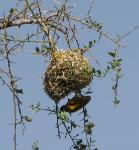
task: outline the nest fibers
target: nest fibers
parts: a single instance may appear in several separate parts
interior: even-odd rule
[[[52,59],[45,73],[44,82],[43,81],[45,91],[53,100],[57,102],[69,94],[69,93],[74,92],[77,90],[79,90],[86,87],[91,82],[92,78],[92,69],[87,60],[79,53],[69,50],[71,51],[55,51],[52,56]]]

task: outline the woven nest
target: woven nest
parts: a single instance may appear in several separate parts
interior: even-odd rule
[[[52,60],[48,66],[48,67],[45,73],[44,80],[44,89],[47,94],[55,101],[57,102],[69,94],[69,93],[74,92],[77,90],[79,90],[86,87],[91,82],[92,78],[92,69],[87,60],[80,54],[76,52],[72,51],[56,51],[52,56]]]

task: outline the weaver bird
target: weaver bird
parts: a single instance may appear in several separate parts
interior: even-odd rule
[[[69,99],[69,100],[65,105],[61,106],[60,111],[63,111],[71,113],[75,112],[79,110],[85,106],[86,106],[86,105],[91,99],[91,97],[89,96],[82,96],[76,95],[71,99]]]

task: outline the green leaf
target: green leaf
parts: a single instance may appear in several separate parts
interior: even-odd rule
[[[67,113],[62,111],[61,110],[58,114],[58,116],[61,120],[65,122],[68,121],[69,118],[68,117]],[[72,125],[74,126],[73,123]]]
[[[18,10],[16,8],[12,8],[9,10],[10,14],[16,13],[15,12]]]
[[[120,100],[117,100],[117,99],[112,102],[116,105],[120,103]]]
[[[107,66],[107,70],[111,69],[109,68],[111,67]]]
[[[116,56],[115,52],[108,52],[109,55],[114,58]]]
[[[79,147],[77,145],[72,148],[79,150]]]
[[[89,122],[88,125],[89,128],[93,128],[94,126],[93,122]]]
[[[42,45],[42,51],[50,52],[49,51],[51,50],[50,47],[45,46],[47,45]]]
[[[86,127],[85,130],[85,132],[89,135],[93,134],[92,133],[92,129]]]
[[[32,117],[30,116],[24,116],[24,119],[28,122],[32,122]]]
[[[16,94],[17,93],[23,94],[23,89],[15,89],[16,90]]]
[[[101,74],[101,70],[97,70],[98,75],[100,76]]]
[[[88,43],[89,47],[92,47],[93,43],[93,41],[89,41],[89,45]]]
[[[85,48],[90,48],[94,46],[96,42],[94,39],[93,41],[89,41],[88,44],[83,47]]]
[[[75,143],[78,145],[80,145],[82,143],[82,139],[80,139]]]
[[[32,146],[32,150],[39,150],[38,143],[38,141],[37,141],[35,142],[34,142]]]
[[[82,144],[81,143],[80,148],[81,150],[85,150],[86,149],[86,145]]]
[[[36,106],[39,107],[40,107],[40,102],[38,102]]]
[[[117,60],[119,63],[123,60],[121,58]]]
[[[38,54],[40,51],[39,47],[36,47],[35,50]]]
[[[87,124],[88,120],[88,119],[86,119],[85,121]]]
[[[34,105],[33,103],[31,106],[32,111],[36,113],[39,112],[40,102],[38,102],[38,103]]]
[[[96,71],[96,69],[94,68],[92,70],[94,74]]]
[[[73,128],[76,128],[76,125],[73,121],[71,124]]]

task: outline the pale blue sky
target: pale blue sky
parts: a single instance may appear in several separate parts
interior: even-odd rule
[[[122,66],[124,75],[120,80],[119,87],[119,97],[121,102],[115,109],[112,102],[114,96],[111,89],[112,85],[112,74],[103,79],[94,79],[92,86],[93,93],[92,100],[87,107],[90,115],[95,125],[93,136],[96,141],[97,150],[139,150],[139,121],[138,117],[139,111],[139,91],[138,87],[139,81],[139,66],[138,68],[139,60],[138,58],[139,54],[139,30],[137,30],[121,41],[127,47],[121,50],[120,56],[123,58],[123,62]],[[55,128],[56,118],[46,112],[32,113],[26,106],[40,101],[43,107],[48,106],[52,106],[53,104],[43,91],[41,77],[44,72],[45,65],[42,58],[29,54],[35,47],[35,45],[25,46],[25,51],[16,55],[16,65],[13,66],[16,74],[24,78],[18,83],[24,90],[24,95],[22,95],[24,111],[23,110],[24,115],[32,115],[33,119],[32,123],[28,123],[26,126],[27,129],[24,136],[21,134],[18,135],[18,149],[23,150],[30,150],[33,142],[39,139],[40,150],[53,150],[57,149],[62,150],[66,150],[70,147],[71,141],[63,138],[59,139],[56,137],[57,131]],[[139,20],[138,16],[139,12],[139,0],[104,0],[106,1],[96,0],[95,2],[95,6],[92,12],[94,19],[102,23],[104,31],[108,32],[110,35],[114,36],[117,34],[124,34],[135,26],[139,24]],[[0,93],[1,97],[0,106],[0,131],[1,135],[0,142],[0,149],[10,150],[13,149],[12,136],[12,127],[7,124],[11,123],[13,115],[12,112],[12,99],[11,94],[9,94],[4,86],[0,86]],[[93,48],[93,53],[97,58],[102,66],[102,68],[106,66],[106,63],[109,59],[106,52],[113,50],[113,46],[111,42],[102,38],[98,44]],[[78,15],[83,14],[88,9],[87,2],[89,5],[90,0],[75,1],[71,0],[75,7],[75,13]],[[83,36],[80,36],[81,43],[83,44],[87,41],[94,39],[98,35],[93,32],[89,33],[83,32]],[[1,0],[0,12],[0,16],[3,16],[3,11],[4,11],[11,7],[11,0]],[[91,63],[96,66],[94,60],[90,60]],[[79,112],[75,113],[75,117],[79,117]],[[16,30],[19,31],[19,29],[15,29],[12,31],[14,35]],[[20,133],[22,133],[21,128],[18,127]],[[59,44],[60,48],[64,46]],[[0,66],[2,65],[0,61]]]

